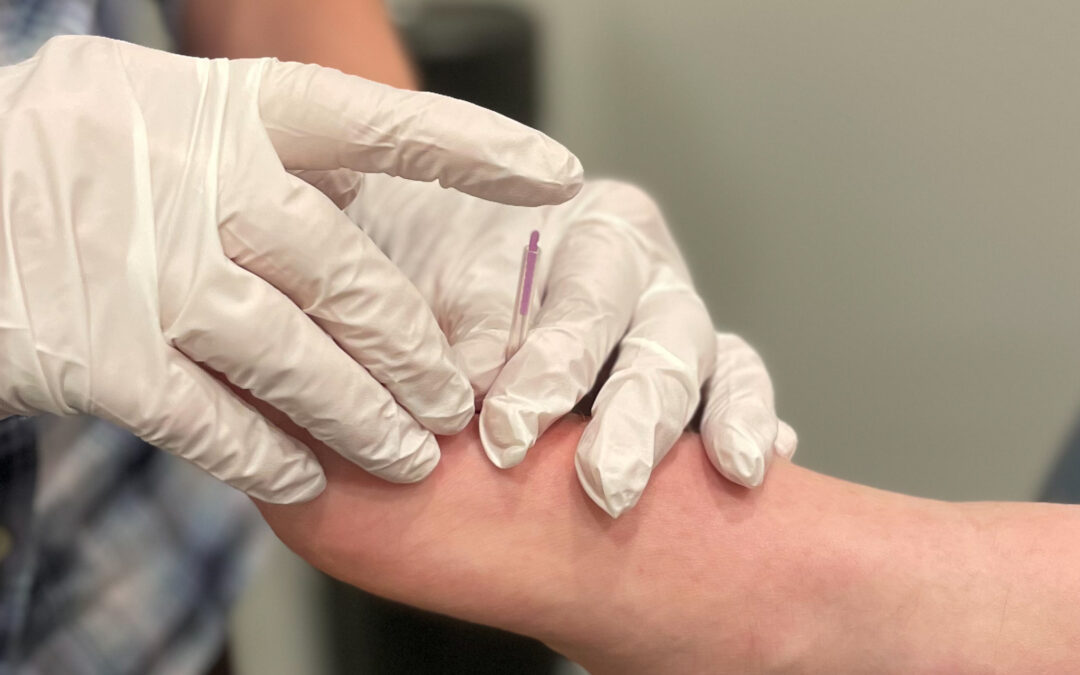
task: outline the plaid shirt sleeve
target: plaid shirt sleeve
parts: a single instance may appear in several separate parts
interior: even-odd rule
[[[149,673],[198,672],[209,667],[223,646],[228,608],[235,600],[269,531],[247,498],[187,464],[102,421],[89,418],[44,418],[39,424],[39,450],[33,450],[33,433],[22,420],[0,433],[0,494],[4,495],[0,521],[9,535],[9,547],[0,569],[0,673]]]
[[[31,534],[32,506],[37,467],[34,427],[31,421],[19,416],[0,420],[0,673],[6,673],[11,662],[3,656],[16,654],[19,646],[18,639],[27,611],[29,599],[26,571],[32,564],[31,556],[33,549],[27,545]]]
[[[180,18],[185,0],[0,0],[0,66],[19,62],[32,56],[42,44],[52,37],[60,35],[102,35],[134,42],[161,49],[171,49],[174,43],[171,34],[181,23]]]

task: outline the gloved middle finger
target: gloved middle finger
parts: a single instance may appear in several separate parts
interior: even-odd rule
[[[266,280],[289,297],[339,344],[341,348],[367,369],[423,426],[442,435],[459,431],[473,415],[473,394],[430,310],[417,289],[353,222],[314,188],[294,176],[281,172],[277,180],[264,188],[272,196],[229,213],[219,229],[225,253],[237,263]]]
[[[653,470],[671,448],[693,415],[699,401],[702,382],[713,369],[715,358],[715,339],[710,319],[702,301],[688,284],[670,268],[662,267],[643,295],[634,315],[633,324],[622,344],[611,375],[601,388],[592,410],[593,416],[579,442],[575,463],[582,486],[593,500],[615,518],[637,502]]]
[[[437,463],[441,452],[433,436],[396,403],[389,393],[288,299],[266,281],[222,258],[203,262],[209,269],[200,273],[188,299],[164,328],[164,337],[191,359],[222,373],[232,383],[274,406],[328,445],[364,469],[394,482],[412,482],[427,476]],[[254,459],[233,455],[222,458],[228,462],[250,461],[251,466],[264,466],[265,457]]]

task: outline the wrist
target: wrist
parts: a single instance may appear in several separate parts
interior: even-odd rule
[[[697,456],[690,446],[668,460],[683,467],[671,473],[682,485],[667,485],[662,474],[653,489],[666,495],[667,503],[650,503],[627,514],[634,531],[620,551],[589,573],[605,579],[577,609],[585,627],[568,621],[556,635],[537,635],[594,673],[711,672],[859,672],[871,668],[881,672],[957,672],[957,665],[977,664],[993,653],[980,640],[995,633],[984,624],[996,599],[984,569],[989,557],[982,531],[974,526],[967,507],[891,494],[831,479],[778,461],[762,489],[747,491],[723,483],[720,490],[693,484],[709,467],[687,467]]]
[[[586,501],[600,526],[581,547],[576,574],[582,583],[561,586],[553,591],[566,595],[567,616],[534,635],[598,675],[605,673],[706,672],[718,673],[777,672],[809,662],[815,638],[840,632],[816,612],[857,563],[849,556],[833,556],[831,549],[805,531],[805,498],[824,487],[820,483],[839,483],[778,460],[763,488],[748,490],[721,479],[709,463],[696,436],[684,436],[656,472],[639,505],[617,520],[611,520]]]

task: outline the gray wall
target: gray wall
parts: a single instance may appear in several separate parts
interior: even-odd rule
[[[776,381],[781,412],[801,434],[800,463],[832,474],[912,493],[950,498],[1031,498],[1080,407],[1080,20],[1080,3],[972,0],[938,2],[816,2],[601,0],[517,0],[537,13],[546,26],[546,123],[551,132],[577,152],[592,175],[613,174],[639,181],[657,195],[685,249],[719,326],[744,334],[762,351]]]

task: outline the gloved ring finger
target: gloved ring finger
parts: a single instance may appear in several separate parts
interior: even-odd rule
[[[579,478],[586,492],[603,510],[616,517],[637,503],[653,470],[672,447],[693,415],[699,401],[702,378],[712,369],[715,345],[711,323],[702,302],[687,284],[671,275],[663,275],[639,302],[631,330],[623,341],[611,376],[601,389],[593,408],[593,415],[579,443],[575,462]]]

